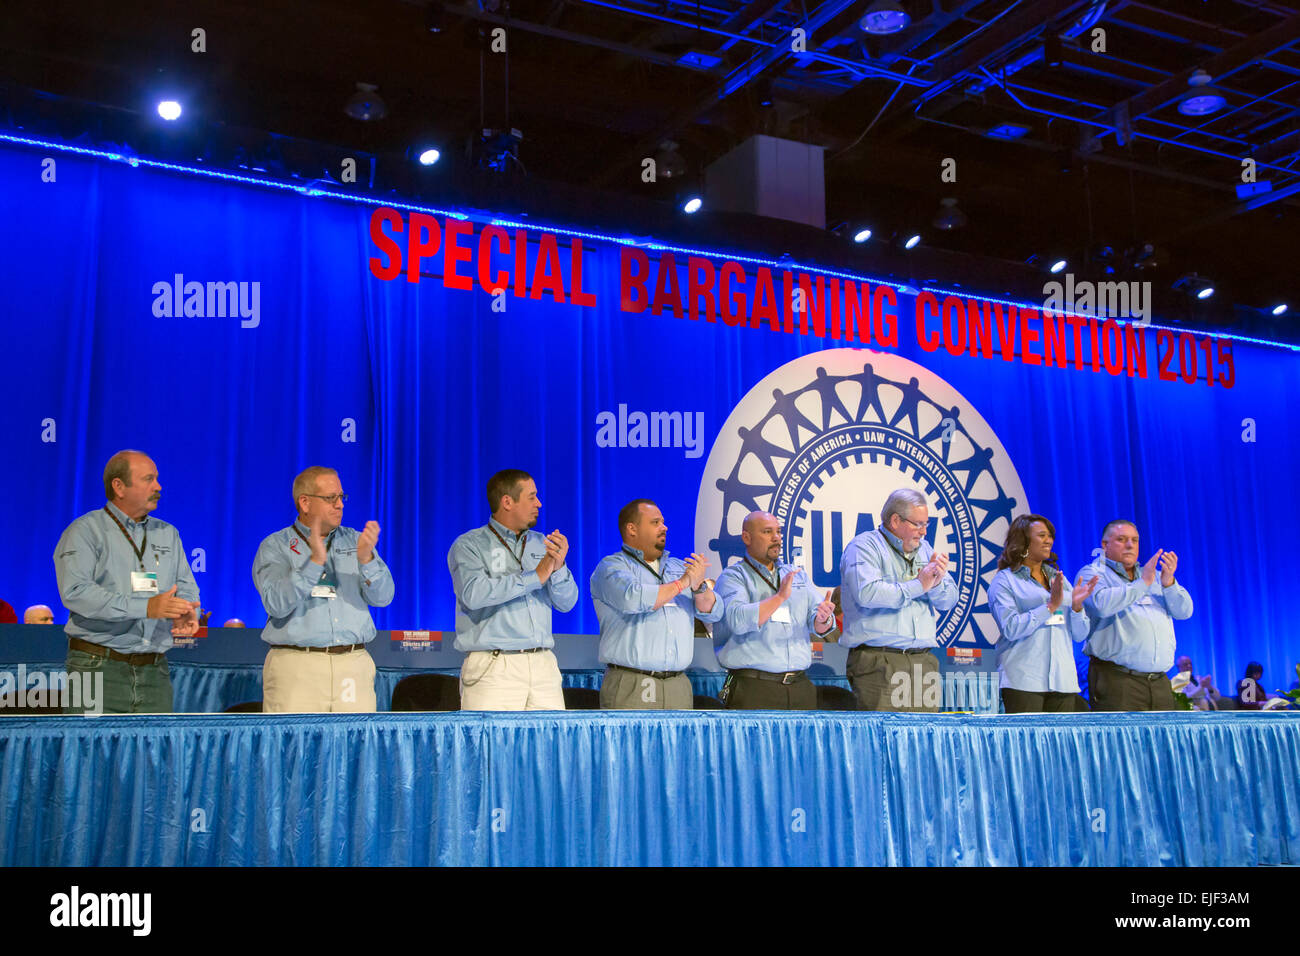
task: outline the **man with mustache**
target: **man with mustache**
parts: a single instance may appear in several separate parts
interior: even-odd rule
[[[1084,649],[1090,657],[1088,675],[1090,704],[1094,711],[1138,711],[1175,709],[1172,686],[1167,673],[1174,663],[1175,643],[1173,620],[1190,618],[1193,608],[1191,596],[1174,578],[1179,559],[1173,551],[1158,550],[1138,569],[1139,535],[1135,523],[1124,518],[1110,521],[1103,530],[1102,555],[1079,573],[1088,577],[1099,576],[1099,583],[1083,604],[1090,621],[1090,635]]]
[[[456,649],[466,654],[461,671],[461,710],[564,710],[561,674],[553,650],[552,609],[567,613],[579,599],[575,579],[565,564],[569,542],[558,529],[547,535],[531,530],[537,522],[541,504],[533,477],[519,469],[505,469],[490,477],[486,490],[491,516],[488,524],[457,537],[447,556],[456,598]]]
[[[377,636],[369,608],[387,606],[394,597],[394,582],[390,571],[375,549],[381,528],[376,521],[368,521],[361,532],[341,525],[346,498],[336,469],[313,465],[296,476],[292,490],[298,516],[292,525],[266,537],[259,546],[253,568],[254,581],[268,616],[261,638],[269,647],[263,670],[263,712],[271,713],[375,712],[375,663],[365,647]]]
[[[66,669],[71,673],[103,673],[103,713],[170,713],[173,708],[173,692],[165,656],[174,636],[190,636],[198,631],[199,591],[176,527],[150,515],[157,508],[161,491],[156,464],[142,452],[124,449],[110,458],[103,473],[106,505],[76,519],[63,533],[53,553],[61,601],[71,614],[64,630],[70,640]]]
[[[624,547],[601,560],[590,579],[593,601],[600,625],[599,660],[608,666],[600,690],[601,709],[693,709],[693,687],[684,672],[693,657],[694,621],[715,622],[721,620],[725,604],[707,585],[708,560],[693,552],[684,562],[665,551],[666,526],[658,506],[650,499],[636,499],[622,508],[617,519]]]
[[[827,640],[835,631],[834,607],[829,589],[818,594],[801,568],[780,563],[782,537],[778,520],[770,512],[754,511],[745,518],[741,531],[747,554],[721,572],[716,585],[717,597],[724,603],[725,613],[714,629],[718,660],[729,672],[721,698],[729,709],[812,710],[817,708],[817,691],[805,672],[812,662],[811,640]]]

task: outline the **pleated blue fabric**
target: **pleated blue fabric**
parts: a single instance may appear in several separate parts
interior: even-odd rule
[[[0,863],[11,865],[1127,865],[1214,866],[1300,862],[1300,718],[1287,714],[1232,713],[1080,714],[988,717],[857,713],[587,712],[521,714],[226,715],[154,717],[12,717],[0,737]]]

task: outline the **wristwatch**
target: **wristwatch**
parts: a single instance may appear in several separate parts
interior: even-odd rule
[[[698,595],[707,590],[713,590],[714,584],[714,580],[706,578],[698,588],[693,589],[693,593]]]

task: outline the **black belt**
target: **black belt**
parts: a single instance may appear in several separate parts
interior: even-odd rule
[[[1168,675],[1164,672],[1147,672],[1131,669],[1105,659],[1094,657],[1093,660],[1129,675],[1144,679],[1150,682],[1162,679],[1168,679]]]
[[[523,649],[494,649],[490,652],[494,657],[503,654],[525,654],[538,653],[547,650],[547,648],[541,647]]]
[[[127,654],[90,642],[74,637],[69,637],[69,650],[75,650],[135,666],[147,666],[156,665],[164,659],[164,653],[139,653]]]
[[[778,672],[774,673],[749,668],[730,670],[729,674],[739,677],[753,678],[770,681],[776,681],[786,685],[792,684],[802,680],[808,679],[805,671]]]
[[[306,652],[317,652],[329,654],[336,654],[347,653],[356,650],[361,650],[365,648],[365,644],[358,644],[327,646],[272,645],[270,647],[278,649],[289,649]]]
[[[608,667],[627,671],[652,677],[658,679],[669,679],[681,675],[685,671],[652,671],[639,669],[611,663]]]
[[[933,647],[913,648],[898,648],[863,644],[853,648],[850,653],[858,651],[873,651],[893,653],[916,654],[931,653],[937,649]]]

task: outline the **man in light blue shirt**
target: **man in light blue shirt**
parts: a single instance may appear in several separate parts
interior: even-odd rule
[[[1090,657],[1088,674],[1090,702],[1094,711],[1174,710],[1173,690],[1167,672],[1174,664],[1175,644],[1173,621],[1191,618],[1193,603],[1186,589],[1176,583],[1177,556],[1173,551],[1157,550],[1138,571],[1139,535],[1134,521],[1119,518],[1105,525],[1102,542],[1103,554],[1079,573],[1086,577],[1099,576],[1099,583],[1084,605],[1090,621],[1090,635],[1084,650]]]
[[[199,591],[176,527],[151,516],[162,494],[155,463],[140,451],[124,450],[111,457],[103,473],[106,505],[75,520],[62,535],[53,554],[60,596],[70,615],[65,631],[69,638],[68,677],[88,689],[96,675],[102,675],[102,700],[87,700],[88,694],[67,707],[67,712],[170,713],[173,708],[173,692],[164,652],[173,645],[172,636],[192,636],[198,628]]]
[[[666,553],[666,526],[658,506],[649,499],[636,499],[620,509],[618,521],[624,547],[601,560],[590,579],[593,601],[600,626],[599,660],[607,665],[600,693],[602,709],[693,709],[693,690],[685,670],[692,661],[696,618],[710,624],[721,620],[725,604],[707,585],[708,560],[693,552],[685,562]]]
[[[458,536],[447,554],[456,600],[456,649],[466,654],[461,671],[461,710],[565,710],[560,669],[553,652],[552,613],[570,611],[579,599],[576,583],[566,564],[568,540],[558,529],[547,535],[531,530],[537,522],[541,504],[533,477],[520,469],[506,469],[490,477],[486,489],[491,517],[487,525]]]
[[[719,663],[729,671],[721,696],[728,709],[812,710],[817,708],[816,688],[804,673],[812,662],[812,640],[826,640],[835,638],[834,606],[827,591],[821,601],[802,568],[779,563],[782,538],[778,520],[770,513],[755,510],[744,519],[741,536],[747,550],[742,559],[723,570],[714,589],[725,608],[723,618],[715,625],[714,638]]]
[[[292,525],[266,537],[257,550],[252,576],[269,618],[261,637],[270,646],[263,670],[263,712],[277,713],[375,712],[375,665],[365,646],[377,636],[369,608],[387,606],[394,597],[394,582],[389,569],[375,550],[381,527],[370,520],[361,532],[341,525],[346,498],[336,470],[314,465],[296,476],[292,489],[299,516]]]
[[[959,594],[955,583],[947,573],[948,555],[934,552],[924,538],[928,520],[928,505],[924,494],[909,488],[891,492],[881,511],[881,526],[856,536],[847,547],[840,564],[843,631],[839,644],[851,648],[845,671],[863,710],[938,712],[942,697],[937,660],[932,651],[938,646],[936,617],[956,604]]]

